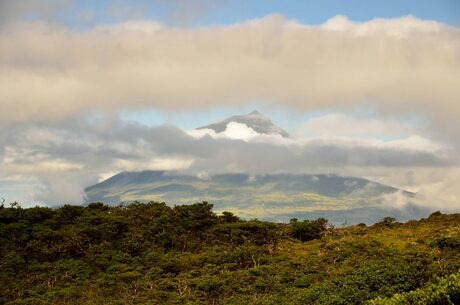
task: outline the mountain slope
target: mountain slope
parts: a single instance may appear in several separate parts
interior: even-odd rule
[[[144,171],[140,172],[122,172],[98,184],[85,188],[88,203],[98,201],[110,204],[117,204],[121,202],[146,201],[162,201],[171,204],[187,204],[203,201],[207,201],[214,204],[217,211],[229,210],[247,218],[256,218],[279,221],[288,221],[292,218],[307,217],[327,217],[336,223],[346,221],[354,223],[362,222],[370,223],[388,215],[396,216],[402,219],[426,215],[416,209],[404,214],[404,210],[390,209],[385,205],[385,196],[395,194],[406,197],[408,201],[413,194],[361,178],[330,175],[308,175],[280,174],[251,176],[246,174],[227,174],[217,175],[202,179],[194,176],[178,175],[160,171]]]
[[[246,115],[238,115],[232,116],[220,122],[197,128],[198,129],[209,129],[213,130],[217,133],[224,132],[226,129],[228,124],[232,122],[237,123],[244,124],[255,131],[260,134],[277,134],[283,137],[289,137],[288,133],[279,127],[272,123],[272,121],[257,111],[254,111]]]

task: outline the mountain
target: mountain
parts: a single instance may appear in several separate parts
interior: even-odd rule
[[[228,211],[235,213],[247,219],[256,218],[265,220],[286,222],[293,218],[313,218],[324,217],[336,224],[346,222],[350,224],[357,223],[374,223],[386,216],[392,216],[402,221],[427,216],[428,212],[408,203],[404,208],[391,207],[393,202],[410,201],[414,194],[389,186],[361,178],[332,175],[270,174],[252,176],[247,174],[222,174],[203,178],[162,171],[141,171],[139,172],[122,172],[85,189],[87,202],[102,202],[113,205],[138,201],[145,202],[154,201],[165,202],[171,205],[182,205],[205,201],[213,204],[217,212]],[[224,132],[230,122],[244,124],[259,134],[279,135],[283,137],[289,137],[288,133],[271,122],[272,121],[256,110],[246,115],[234,115],[220,122],[197,128],[213,130],[217,133]]]
[[[244,124],[255,131],[260,134],[278,134],[284,137],[289,137],[288,133],[279,127],[272,123],[270,119],[259,112],[255,110],[246,115],[238,115],[232,116],[220,122],[197,128],[198,129],[209,129],[213,130],[217,133],[224,132],[226,129],[228,124],[232,122],[237,123]]]
[[[392,216],[402,220],[425,216],[426,212],[409,205],[407,209],[396,209],[388,207],[385,203],[385,196],[403,196],[410,200],[412,193],[402,191],[392,187],[361,178],[332,175],[312,175],[278,174],[252,176],[245,174],[224,174],[212,176],[202,179],[195,176],[173,174],[162,171],[143,171],[139,172],[122,172],[102,182],[84,189],[88,202],[102,202],[110,204],[118,204],[122,202],[146,201],[159,201],[174,205],[206,201],[214,204],[216,211],[223,211],[227,210],[238,214],[246,218],[256,218],[277,221],[288,221],[292,218],[309,218],[326,217],[334,223],[341,223],[345,221],[349,223],[373,223],[386,216]]]

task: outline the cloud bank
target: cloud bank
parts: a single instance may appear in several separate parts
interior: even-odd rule
[[[0,103],[3,115],[3,123],[56,120],[95,110],[109,113],[121,109],[144,109],[150,107],[169,110],[207,108],[218,105],[247,103],[255,100],[284,105],[305,111],[330,108],[355,106],[364,103],[372,103],[381,111],[391,113],[419,113],[442,125],[455,126],[458,133],[458,124],[449,123],[458,119],[460,88],[460,30],[437,22],[421,20],[411,16],[394,19],[376,19],[362,23],[353,22],[342,16],[337,16],[318,26],[307,25],[278,15],[227,26],[213,26],[193,29],[169,27],[159,23],[144,21],[98,26],[88,30],[79,31],[42,22],[11,24],[0,31],[0,64],[2,71],[0,78]]]

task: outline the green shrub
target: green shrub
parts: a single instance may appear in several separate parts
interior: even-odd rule
[[[385,298],[379,297],[366,303],[368,305],[453,305],[460,304],[460,272],[459,272],[440,280],[438,283],[432,284],[420,289],[406,293],[396,294],[390,298]]]
[[[308,241],[320,238],[322,237],[328,228],[328,219],[320,218],[316,220],[305,220],[300,222],[296,219],[292,219],[290,223],[292,231],[292,235],[293,237],[302,241]]]
[[[460,251],[460,236],[456,236],[452,237],[444,237],[436,239],[431,245],[438,248],[443,249],[448,249],[453,250]]]

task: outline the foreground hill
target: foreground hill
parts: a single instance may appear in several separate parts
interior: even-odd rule
[[[278,224],[253,220],[244,222],[228,212],[218,216],[212,212],[212,206],[206,203],[183,206],[170,207],[162,203],[134,204],[128,206],[110,207],[94,202],[87,207],[65,206],[55,210],[41,207],[27,209],[0,207],[0,304],[228,304],[387,304],[459,304],[460,294],[460,215],[431,214],[430,218],[399,224],[389,217],[369,228],[364,225],[335,229],[324,219],[309,221],[292,220],[289,224]]]
[[[371,224],[386,216],[390,215],[400,220],[407,220],[415,218],[426,217],[430,212],[408,205],[406,209],[393,209],[385,204],[386,197],[396,194],[410,200],[412,193],[401,191],[395,188],[361,178],[332,175],[311,175],[279,174],[250,176],[246,174],[225,174],[212,176],[201,179],[195,176],[173,174],[161,171],[142,171],[140,172],[122,172],[85,190],[88,202],[101,201],[112,205],[124,202],[143,201],[147,202],[152,200],[174,204],[187,204],[204,200],[214,203],[217,212],[230,211],[246,219],[257,218],[266,220],[287,222],[292,218],[313,218],[324,217],[336,224],[346,222],[351,224],[364,223]]]

